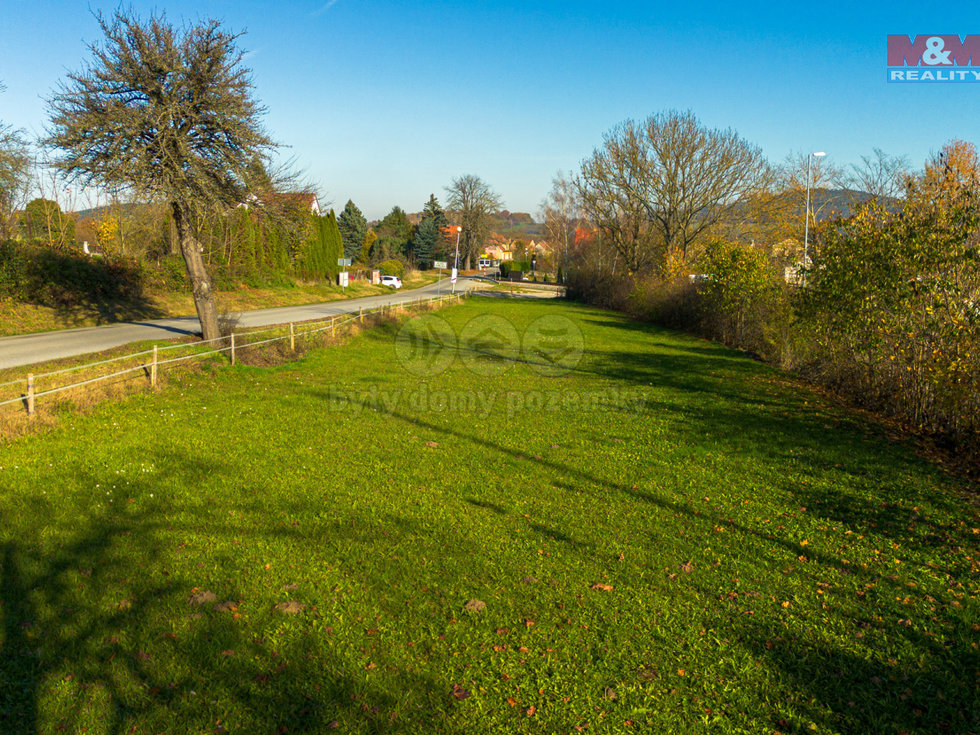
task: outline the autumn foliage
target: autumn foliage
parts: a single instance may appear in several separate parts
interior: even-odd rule
[[[953,140],[928,162],[919,176],[906,176],[902,198],[871,199],[848,217],[826,222],[811,230],[810,251],[812,263],[787,282],[781,265],[767,256],[765,246],[717,237],[705,244],[701,253],[689,263],[689,272],[630,279],[593,248],[590,262],[581,256],[568,284],[572,295],[719,340],[828,386],[859,403],[950,443],[965,455],[980,458],[980,162],[973,144]]]
[[[948,144],[926,167],[923,176],[910,180],[902,208],[892,212],[876,204],[867,205],[851,219],[827,230],[820,242],[800,311],[802,323],[813,338],[813,360],[826,380],[915,425],[975,444],[980,425],[980,190],[976,151],[972,145],[958,141]]]

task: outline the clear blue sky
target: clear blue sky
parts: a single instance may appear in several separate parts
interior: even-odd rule
[[[444,200],[443,187],[457,174],[476,173],[497,190],[510,210],[535,212],[556,171],[574,169],[618,122],[671,108],[690,109],[711,127],[732,127],[778,162],[793,150],[826,150],[837,164],[853,163],[876,147],[909,157],[916,166],[951,137],[980,142],[980,84],[938,85],[886,84],[886,36],[890,33],[980,34],[980,7],[975,3],[841,3],[822,8],[807,3],[605,2],[386,2],[379,0],[296,0],[274,3],[252,0],[149,3],[136,0],[131,5],[139,14],[164,8],[172,20],[220,19],[231,29],[248,31],[241,44],[248,52],[258,97],[268,108],[266,126],[318,183],[325,196],[338,210],[351,197],[370,218],[382,217],[394,204],[417,212],[431,192]],[[47,122],[44,101],[67,70],[78,69],[88,54],[85,43],[100,40],[90,9],[110,11],[117,5],[94,0],[5,1],[0,24],[0,78],[9,88],[0,97],[0,120],[39,133]]]

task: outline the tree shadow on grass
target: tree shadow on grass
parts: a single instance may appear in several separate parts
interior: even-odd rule
[[[980,695],[975,685],[976,654],[969,646],[959,645],[951,650],[912,628],[903,634],[906,642],[917,650],[917,664],[904,657],[903,663],[872,653],[862,656],[852,648],[834,644],[827,639],[802,641],[787,635],[786,628],[765,622],[756,622],[743,615],[731,622],[743,647],[767,667],[782,687],[807,693],[785,703],[785,708],[773,707],[772,727],[791,732],[807,732],[814,722],[820,731],[863,733],[890,732],[975,732],[980,724]]]
[[[845,647],[822,639],[799,641],[775,648],[768,644],[780,633],[776,631],[747,631],[742,634],[752,655],[776,670],[780,678],[800,694],[807,717],[832,729],[853,724],[857,731],[880,731],[880,723],[898,724],[912,731],[945,726],[950,723],[954,730],[965,722],[976,700],[972,648],[951,652],[948,644],[936,642],[918,628],[924,617],[911,611],[934,604],[940,608],[933,616],[936,628],[945,631],[949,640],[975,639],[970,620],[952,594],[935,601],[922,589],[901,583],[896,576],[860,567],[827,550],[820,550],[776,529],[759,530],[717,513],[666,497],[662,494],[606,480],[576,466],[542,457],[527,457],[523,449],[464,429],[461,425],[441,425],[396,409],[374,407],[398,422],[475,445],[484,454],[505,457],[575,479],[572,483],[554,480],[556,486],[570,492],[611,492],[686,517],[706,538],[719,525],[746,542],[733,542],[743,555],[748,548],[761,555],[769,555],[773,547],[783,549],[787,560],[807,559],[800,572],[816,583],[830,570],[838,584],[874,588],[859,604],[842,606],[842,615],[875,627],[903,649],[906,671],[899,676],[904,689],[889,698],[864,697],[864,711],[853,713],[848,694],[885,679],[880,661],[855,655]],[[837,498],[821,499],[817,490],[803,491],[779,477],[774,484],[785,487],[807,504],[800,511],[824,520],[866,526],[883,537],[902,541],[907,556],[933,545],[934,539],[908,530],[916,519],[911,509],[842,491]],[[883,459],[863,443],[857,429],[840,435],[830,434],[815,443],[829,442],[837,452],[850,450],[849,463],[881,464],[881,478],[894,478],[906,469],[929,472],[926,464],[896,455]],[[780,434],[780,426],[762,415],[749,421],[750,410],[719,408],[691,418],[711,425],[726,424],[763,442]],[[973,549],[977,544],[969,528],[951,523],[943,528],[942,542]],[[924,682],[931,691],[946,691],[946,700],[935,699],[928,709],[922,709],[923,696],[909,697],[904,688],[914,688],[916,681]],[[490,501],[467,498],[469,504],[501,515],[507,510]],[[558,529],[536,529],[555,540],[574,545],[574,540]],[[814,420],[799,411],[783,418],[808,427]],[[818,457],[808,470],[814,475],[829,472],[831,467]],[[938,498],[931,492],[927,499],[951,510],[956,498]],[[931,658],[933,663],[916,671],[908,663],[918,657]],[[911,615],[918,620],[914,625],[900,622]],[[733,619],[733,628],[738,629],[741,621]]]
[[[48,519],[40,528],[29,519],[8,524],[0,542],[0,732],[37,733],[62,729],[117,734],[139,727],[151,731],[179,731],[323,732],[333,723],[394,732],[414,730],[407,722],[388,719],[399,705],[399,690],[431,690],[432,683],[407,672],[386,673],[387,687],[373,686],[346,669],[315,634],[318,613],[311,607],[293,618],[235,597],[234,579],[223,583],[230,602],[221,607],[222,598],[195,605],[187,603],[207,575],[180,561],[189,554],[177,539],[202,538],[228,542],[242,531],[232,520],[199,522],[184,515],[171,517],[150,498],[163,487],[202,487],[211,473],[233,473],[235,469],[169,452],[149,458],[163,470],[151,480],[134,479],[117,500],[94,503],[85,517],[66,523],[42,503],[34,516]],[[76,488],[110,487],[119,477],[107,471],[105,475],[77,473]],[[285,624],[305,633],[285,639],[270,639],[270,631]]]
[[[167,314],[148,297],[140,296],[124,300],[116,300],[93,298],[85,296],[55,303],[54,310],[57,318],[64,323],[75,325],[93,321],[98,325],[126,322],[134,322],[164,318]]]

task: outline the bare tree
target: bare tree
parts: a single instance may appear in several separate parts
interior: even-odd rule
[[[869,194],[883,204],[903,197],[908,179],[913,170],[907,156],[892,156],[875,147],[871,156],[862,156],[860,165],[852,164],[846,173],[844,180],[850,188]]]
[[[590,216],[595,215],[600,227],[612,226],[609,232],[629,267],[633,271],[649,268],[670,251],[687,259],[694,245],[747,196],[766,188],[770,182],[770,169],[760,151],[732,131],[706,128],[691,112],[668,111],[650,117],[641,123],[626,121],[605,136],[604,145],[582,164],[580,190]]]
[[[595,250],[600,264],[602,249],[598,245],[611,245],[624,260],[627,270],[633,273],[647,271],[664,261],[663,239],[654,230],[648,204],[641,193],[640,170],[643,165],[642,144],[633,127],[607,136],[604,148],[593,153],[592,157],[583,162],[580,176],[576,177],[576,185],[586,218],[595,230]]]
[[[567,277],[570,253],[575,241],[576,228],[583,222],[583,210],[578,190],[573,179],[560,170],[552,180],[552,188],[541,204],[541,215],[545,224],[545,236],[552,245],[552,250],[557,249],[563,279]]]
[[[0,239],[10,238],[14,212],[24,197],[29,179],[31,160],[29,146],[22,131],[13,128],[0,122]],[[0,82],[0,93],[6,88]]]
[[[465,269],[470,270],[473,257],[479,257],[479,252],[491,234],[491,218],[503,207],[501,197],[477,175],[464,175],[453,179],[450,186],[445,187],[448,197],[447,206],[453,213],[462,229],[460,247],[461,254],[465,259]]]
[[[103,45],[91,44],[92,61],[80,72],[72,73],[51,100],[51,125],[45,143],[61,150],[57,166],[85,185],[103,185],[113,194],[129,193],[150,198],[159,197],[169,201],[205,340],[220,336],[211,278],[204,264],[195,224],[197,215],[215,207],[230,207],[244,201],[258,161],[265,161],[275,146],[258,121],[265,111],[252,97],[253,85],[237,43],[242,34],[226,33],[215,19],[177,29],[162,15],[154,15],[145,21],[117,10],[110,20],[99,14],[97,19],[105,36]]]

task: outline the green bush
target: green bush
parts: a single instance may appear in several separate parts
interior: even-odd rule
[[[122,258],[94,258],[70,249],[41,245],[6,242],[0,245],[0,295],[17,300],[55,308],[75,307],[93,303],[121,302],[141,298],[144,287],[144,270],[134,261]]]
[[[403,276],[405,268],[404,264],[400,261],[393,259],[392,259],[381,262],[378,267],[383,275],[388,275],[397,276],[400,278]]]

